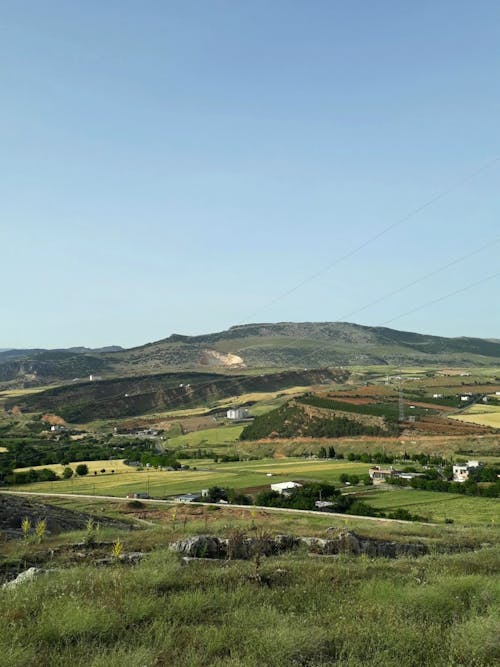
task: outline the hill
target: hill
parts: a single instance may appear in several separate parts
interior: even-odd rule
[[[348,372],[344,370],[326,370],[290,371],[256,375],[230,375],[188,372],[184,373],[166,373],[74,384],[52,388],[42,392],[13,398],[6,401],[5,407],[9,409],[15,405],[25,411],[31,412],[42,411],[55,412],[71,422],[83,422],[94,419],[124,417],[165,410],[209,404],[219,399],[257,391],[264,392],[274,391],[296,386],[305,386],[347,380]]]
[[[172,335],[165,339],[128,349],[113,349],[88,350],[84,348],[64,350],[11,350],[0,353],[0,382],[43,384],[98,374],[108,377],[157,373],[182,370],[208,370],[241,371],[247,369],[271,369],[322,368],[332,366],[385,365],[422,366],[428,365],[463,366],[500,366],[500,344],[499,340],[461,337],[449,338],[341,322],[303,323],[284,322],[240,325],[219,332],[196,336]]]

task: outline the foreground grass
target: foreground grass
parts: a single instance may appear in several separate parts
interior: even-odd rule
[[[33,582],[0,593],[0,615],[3,620],[3,631],[0,635],[0,664],[12,667],[89,667],[155,666],[172,665],[183,667],[226,666],[250,667],[294,665],[393,666],[449,665],[479,667],[497,664],[500,657],[498,649],[498,552],[494,547],[471,553],[391,561],[362,558],[312,559],[303,553],[265,560],[261,573],[268,583],[264,587],[254,579],[255,565],[250,562],[193,562],[183,567],[177,557],[162,548],[135,567],[115,566],[100,569],[80,566],[46,574]]]

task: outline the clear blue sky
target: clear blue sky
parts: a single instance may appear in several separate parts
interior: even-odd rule
[[[1,95],[0,112],[0,235],[2,279],[0,347],[139,344],[177,333],[202,333],[249,321],[332,321],[500,236],[500,162],[481,173],[418,215],[284,298],[275,299],[499,154],[500,84],[500,4],[494,0],[388,1],[295,0],[107,1],[5,1],[0,8]],[[500,337],[499,277],[492,281],[390,323],[394,328],[446,335]],[[499,243],[441,273],[349,319],[374,326],[500,270]]]

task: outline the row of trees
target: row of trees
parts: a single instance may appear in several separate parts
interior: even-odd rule
[[[408,510],[400,509],[390,512],[385,512],[371,506],[365,502],[357,500],[354,496],[344,495],[331,484],[323,483],[311,483],[292,490],[285,495],[274,491],[264,491],[256,495],[255,504],[268,507],[279,507],[308,510],[320,510],[316,505],[316,501],[326,501],[332,503],[329,507],[320,509],[322,511],[367,516],[415,521],[426,521],[426,517],[411,514]]]
[[[457,482],[441,479],[430,479],[427,477],[419,477],[408,480],[397,477],[390,478],[386,481],[392,485],[408,487],[416,489],[441,492],[445,492],[486,497],[500,497],[500,481],[498,478],[495,482],[486,484],[470,479],[464,482]]]
[[[89,470],[86,464],[81,463],[76,466],[74,471],[69,467],[65,467],[61,476],[56,474],[54,470],[47,468],[40,469],[38,470],[32,469],[25,471],[12,472],[6,475],[4,481],[8,484],[17,485],[38,482],[57,481],[63,479],[70,479],[75,474],[80,477],[88,474]]]
[[[143,454],[155,455],[155,444],[150,440],[120,440],[116,438],[107,442],[97,441],[93,438],[87,438],[77,441],[62,442],[49,440],[42,438],[20,438],[6,437],[0,439],[0,446],[8,450],[0,453],[0,473],[6,475],[11,474],[15,468],[24,468],[57,464],[67,465],[72,461],[91,461],[118,458],[129,460],[140,460]]]

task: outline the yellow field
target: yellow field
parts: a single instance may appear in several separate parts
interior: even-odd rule
[[[490,406],[473,406],[466,414],[450,416],[451,418],[463,422],[496,428],[500,428],[500,407]]]
[[[6,452],[8,451],[7,448],[3,447],[0,447],[0,453]]]
[[[225,398],[219,402],[220,407],[229,406],[236,402],[240,404],[251,401],[264,401],[271,400],[281,395],[287,395],[300,394],[311,389],[311,386],[295,386],[287,389],[271,392],[258,392],[248,393],[233,397]]]
[[[95,471],[99,472],[102,468],[103,469],[110,473],[112,469],[117,473],[129,473],[135,470],[124,463],[123,459],[119,460],[106,460],[86,461],[70,462],[67,467],[74,469],[76,465],[82,464],[86,464],[91,474]],[[21,468],[17,468],[15,472],[23,472],[32,469],[36,470],[45,469],[53,470],[57,474],[61,475],[66,466],[59,464],[49,464],[47,465],[43,465]]]
[[[500,412],[500,406],[493,405],[477,404],[468,409],[465,414],[474,414],[493,413]]]
[[[23,396],[31,394],[39,393],[46,390],[59,386],[60,385],[48,385],[44,386],[22,389],[16,389],[0,391],[0,398],[10,398],[19,396]]]

